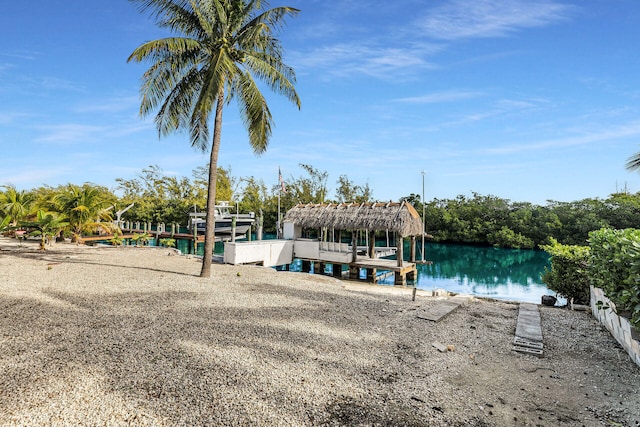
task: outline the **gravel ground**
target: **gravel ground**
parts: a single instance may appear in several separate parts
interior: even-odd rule
[[[37,251],[37,244],[0,238],[0,426],[66,425],[109,426],[243,425],[281,426],[640,426],[640,370],[602,327],[588,313],[541,307],[545,354],[542,358],[512,352],[518,304],[475,299],[437,323],[417,319],[417,313],[441,301],[419,291],[414,303],[410,289],[357,284],[309,274],[280,272],[255,266],[214,265],[211,279],[199,279],[200,260],[157,248],[96,248],[57,243],[44,252]],[[436,341],[454,348],[443,354],[431,345]]]

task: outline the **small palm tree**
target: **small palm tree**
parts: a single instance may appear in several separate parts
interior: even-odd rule
[[[10,218],[11,217],[7,216],[2,219],[2,217],[0,217],[0,232],[1,232],[5,231],[8,227],[9,226]]]
[[[178,35],[144,43],[131,54],[127,61],[151,61],[151,66],[142,77],[140,114],[144,117],[159,108],[155,121],[160,137],[181,129],[188,129],[192,146],[205,151],[209,144],[209,119],[214,115],[209,165],[207,205],[207,224],[204,253],[200,277],[209,277],[214,243],[214,219],[218,156],[221,138],[223,106],[234,99],[238,102],[241,117],[248,131],[250,144],[256,154],[261,154],[266,150],[271,133],[272,117],[266,102],[254,78],[258,78],[275,92],[283,94],[300,109],[300,101],[294,88],[295,72],[283,62],[281,42],[273,35],[282,25],[286,17],[297,14],[299,10],[289,7],[278,7],[264,11],[261,0],[129,0],[139,5],[141,11],[151,10],[159,26],[170,30]]]
[[[24,191],[18,191],[14,185],[6,185],[2,187],[6,190],[0,193],[0,212],[3,212],[5,216],[0,221],[9,218],[9,224],[15,226],[24,218],[28,216],[31,210],[34,198],[32,193]]]
[[[170,238],[163,238],[159,240],[159,244],[164,247],[168,247],[172,248],[176,246],[176,239]]]
[[[36,221],[26,222],[21,222],[20,225],[30,230],[29,235],[34,236],[40,236],[40,249],[44,251],[46,247],[46,243],[52,239],[64,228],[69,225],[62,216],[57,213],[47,212],[41,209],[36,212]]]
[[[150,236],[148,233],[143,233],[139,234],[134,234],[131,239],[132,241],[136,243],[136,246],[143,246],[148,244]]]
[[[97,230],[102,230],[106,232],[111,232],[113,227],[112,218],[108,209],[111,205],[112,201],[104,197],[104,195],[97,187],[86,184],[82,187],[72,184],[68,184],[65,189],[56,196],[56,201],[59,206],[59,210],[67,217],[72,236],[72,241],[79,241],[83,234],[91,233]]]

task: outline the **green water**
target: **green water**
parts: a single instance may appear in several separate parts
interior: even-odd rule
[[[545,268],[549,266],[549,256],[545,251],[505,249],[486,247],[480,247],[427,243],[425,249],[425,259],[431,262],[427,264],[418,264],[418,276],[415,287],[426,290],[443,289],[454,292],[514,301],[540,303],[542,295],[556,295],[545,286],[540,277]],[[393,284],[393,276],[381,282],[387,284]],[[419,252],[416,259],[423,259]]]
[[[418,276],[414,286],[424,290],[443,289],[452,292],[523,302],[540,303],[542,295],[555,295],[541,280],[541,275],[546,267],[550,266],[548,254],[544,251],[507,249],[444,244],[426,243],[424,259],[430,263],[417,265]],[[177,240],[177,248],[184,253],[192,253],[191,241]],[[224,250],[223,242],[216,242],[215,254],[222,254]],[[394,277],[390,276],[378,282],[385,285],[393,285]],[[289,268],[294,271],[300,271],[301,263],[297,260]],[[418,243],[416,259],[421,260],[420,241]],[[198,255],[202,255],[204,245],[200,244],[198,248]],[[409,247],[405,244],[404,254],[408,257]],[[265,238],[276,237],[270,235]]]

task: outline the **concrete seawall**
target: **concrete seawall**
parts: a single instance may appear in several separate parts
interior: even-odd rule
[[[605,296],[602,289],[591,286],[591,298],[590,303],[593,315],[598,320],[610,331],[613,336],[629,355],[636,364],[640,367],[640,345],[638,331],[633,328],[630,322],[627,318],[619,316],[614,310],[615,305]],[[610,308],[597,308],[598,301],[600,301],[606,306]]]

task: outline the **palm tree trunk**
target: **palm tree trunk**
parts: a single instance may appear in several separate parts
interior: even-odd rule
[[[209,278],[211,274],[211,267],[215,241],[215,209],[216,197],[217,175],[217,167],[219,150],[221,138],[222,121],[222,117],[224,98],[224,86],[221,84],[217,99],[214,123],[214,128],[209,166],[209,175],[207,203],[206,224],[204,251],[200,276],[204,278]]]

